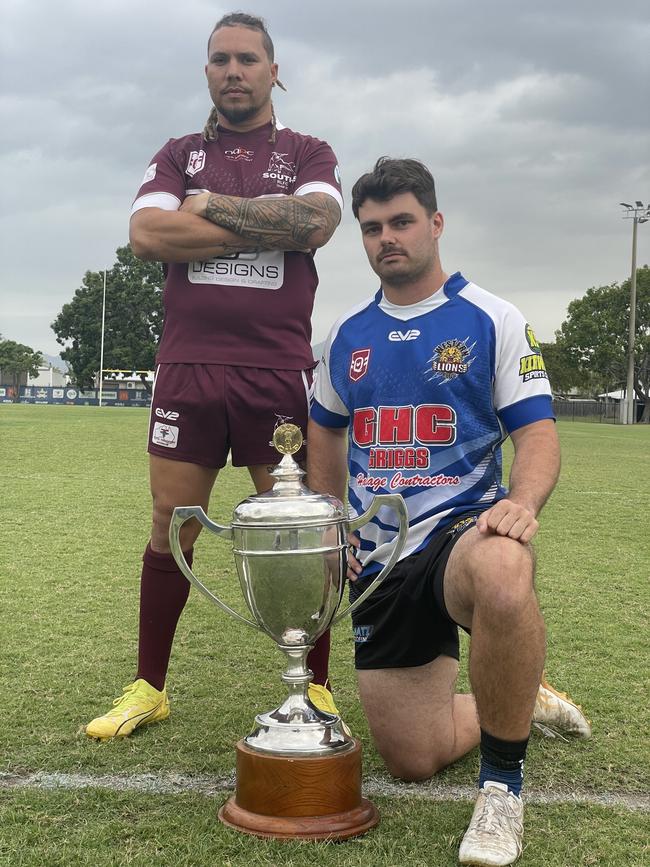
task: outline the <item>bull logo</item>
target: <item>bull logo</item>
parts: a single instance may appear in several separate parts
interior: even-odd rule
[[[268,173],[275,173],[285,175],[294,176],[296,169],[294,163],[287,162],[284,158],[288,155],[275,152],[273,152],[270,159],[268,169]]]
[[[288,162],[284,158],[289,154],[273,152],[270,158],[268,168],[262,175],[263,178],[273,180],[280,189],[287,191],[290,184],[293,184],[296,179],[296,172],[295,163]]]

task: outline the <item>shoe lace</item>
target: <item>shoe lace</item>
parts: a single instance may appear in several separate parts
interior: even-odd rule
[[[568,743],[570,742],[569,738],[568,738],[563,735],[557,730],[542,723],[533,720],[532,725],[537,729],[538,729],[543,736],[549,738],[556,738]]]
[[[512,824],[516,826],[521,824],[514,806],[510,801],[511,795],[496,789],[486,790],[483,808],[476,821],[475,830],[487,833],[491,835],[503,828],[509,828]]]
[[[113,706],[116,710],[120,710],[123,703],[131,703],[133,696],[137,689],[136,683],[132,683],[123,688],[123,694],[117,698],[113,702]]]

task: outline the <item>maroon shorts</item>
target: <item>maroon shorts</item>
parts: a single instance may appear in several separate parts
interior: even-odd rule
[[[305,437],[312,389],[313,370],[297,371],[225,366],[213,364],[160,364],[157,369],[152,398],[148,448],[149,453],[165,458],[189,462],[216,469],[225,465],[230,450],[234,466],[275,465],[280,457],[271,442],[275,428],[284,421],[298,424]],[[305,459],[304,448],[295,457],[299,460]]]

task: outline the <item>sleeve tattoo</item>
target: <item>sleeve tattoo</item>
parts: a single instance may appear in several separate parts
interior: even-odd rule
[[[303,196],[288,196],[250,199],[216,194],[210,194],[204,216],[213,223],[234,232],[263,249],[307,249],[314,245],[312,239],[314,232],[329,239],[340,219],[340,209],[334,198],[326,193],[313,193]]]

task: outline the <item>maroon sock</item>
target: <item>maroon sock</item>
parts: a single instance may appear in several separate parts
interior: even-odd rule
[[[329,688],[328,668],[330,648],[330,631],[328,630],[319,638],[307,657],[307,667],[311,669],[314,675],[313,682]]]
[[[158,690],[163,689],[177,623],[189,595],[190,584],[178,567],[172,555],[153,551],[149,543],[144,553],[141,581],[138,664],[137,678],[142,678]],[[183,555],[191,567],[193,552],[191,549]]]

